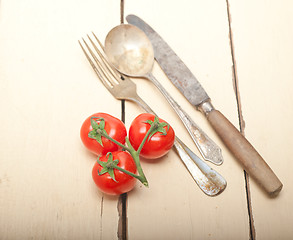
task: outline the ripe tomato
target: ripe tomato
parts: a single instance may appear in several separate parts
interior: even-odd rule
[[[104,137],[101,137],[102,142],[103,146],[95,139],[89,137],[88,134],[94,129],[91,125],[91,117],[97,117],[105,119],[105,124],[104,128],[108,135],[119,142],[123,144],[125,143],[125,137],[127,136],[127,132],[124,123],[120,120],[108,114],[104,113],[96,113],[87,118],[82,125],[80,132],[80,136],[83,143],[86,148],[92,152],[98,155],[102,155],[106,154],[110,152],[116,151],[122,149],[118,145],[112,142]],[[100,125],[100,121],[97,119],[94,120]]]
[[[115,180],[111,177],[109,173],[107,172],[101,175],[98,174],[104,169],[97,160],[92,170],[92,176],[95,183],[100,190],[105,193],[111,195],[119,195],[123,193],[128,192],[133,189],[136,183],[137,179],[117,169],[113,169],[114,171]],[[114,162],[117,158],[119,162],[118,162],[117,166],[135,174],[137,169],[134,161],[132,157],[128,152],[122,151],[111,152]],[[108,162],[110,156],[107,154],[99,158],[99,161],[104,162]]]
[[[168,134],[164,135],[160,132],[155,133],[150,139],[146,141],[140,153],[140,157],[141,156],[148,159],[155,159],[163,156],[169,152],[172,147],[174,143],[175,138],[175,134],[173,129],[169,124],[169,129],[167,125],[163,127]],[[129,129],[129,139],[131,144],[136,151],[138,149],[144,137],[150,128],[150,124],[145,121],[149,120],[154,121],[155,117],[154,114],[144,113],[137,116],[133,121]],[[165,123],[167,122],[159,118],[159,123]]]

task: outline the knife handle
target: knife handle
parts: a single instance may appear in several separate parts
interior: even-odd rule
[[[214,109],[210,103],[206,103],[211,105],[209,111],[204,111],[201,109],[206,115],[207,118],[211,125],[227,147],[234,155],[240,162],[243,166],[245,170],[269,195],[274,196],[278,194],[281,190],[283,185],[268,165],[260,155],[255,149],[248,141],[234,126],[220,111]]]

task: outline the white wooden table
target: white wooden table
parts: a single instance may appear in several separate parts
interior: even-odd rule
[[[276,1],[235,1],[217,1],[183,0],[179,1],[93,0],[54,0],[48,1],[26,0],[0,0],[0,160],[0,239],[129,239],[133,240],[150,239],[283,239],[293,239],[293,201],[292,178],[293,88],[293,2],[288,0]],[[120,197],[109,197],[99,192],[91,179],[91,170],[96,158],[85,150],[79,138],[80,126],[85,118],[94,112],[106,112],[124,120],[127,127],[142,110],[136,104],[116,100],[100,83],[84,56],[77,41],[93,30],[103,40],[110,29],[124,21],[128,14],[138,15],[151,25],[169,44],[197,77],[210,96],[214,105],[243,133],[261,154],[285,186],[277,198],[269,198],[252,179],[246,180],[241,166],[229,152],[211,128],[202,114],[195,110],[171,83],[155,63],[153,73],[178,102],[223,150],[224,164],[220,166],[208,164],[224,176],[228,183],[226,190],[219,196],[209,197],[201,192],[174,151],[156,163],[142,162],[150,187],[145,189],[139,182],[133,191]],[[200,155],[177,116],[154,86],[145,79],[133,79],[137,85],[139,95],[163,118],[173,126],[178,136],[196,153]]]

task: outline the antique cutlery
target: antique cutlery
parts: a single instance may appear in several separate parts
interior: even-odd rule
[[[132,101],[137,103],[148,112],[155,114],[149,106],[137,95],[135,82],[132,82],[127,76],[122,80],[120,73],[109,64],[103,52],[104,49],[97,37],[93,33],[94,40],[88,36],[91,46],[83,39],[83,44],[79,41],[80,46],[98,77],[104,85],[115,98],[121,100],[123,99]],[[202,191],[209,196],[214,196],[219,194],[226,188],[226,180],[221,175],[211,168],[191,151],[177,136],[174,145],[174,146],[178,154],[193,178]]]
[[[137,16],[133,15],[129,15],[126,19],[130,23],[140,28],[148,37],[153,45],[155,58],[158,63],[167,76],[193,106],[204,114],[211,125],[227,147],[241,163],[248,174],[255,179],[258,184],[269,194],[273,196],[277,195],[281,190],[283,185],[269,166],[255,149],[248,141],[221,112],[215,109],[212,104],[209,96],[192,73],[182,61],[170,47],[150,26]]]

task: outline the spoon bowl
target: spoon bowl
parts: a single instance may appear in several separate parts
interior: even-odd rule
[[[144,76],[148,74],[152,70],[154,61],[154,53],[153,48],[151,43],[148,39],[144,32],[135,26],[127,24],[122,24],[112,29],[108,34],[105,41],[105,52],[109,60],[114,66],[117,69],[122,73],[129,76],[138,77]]]

